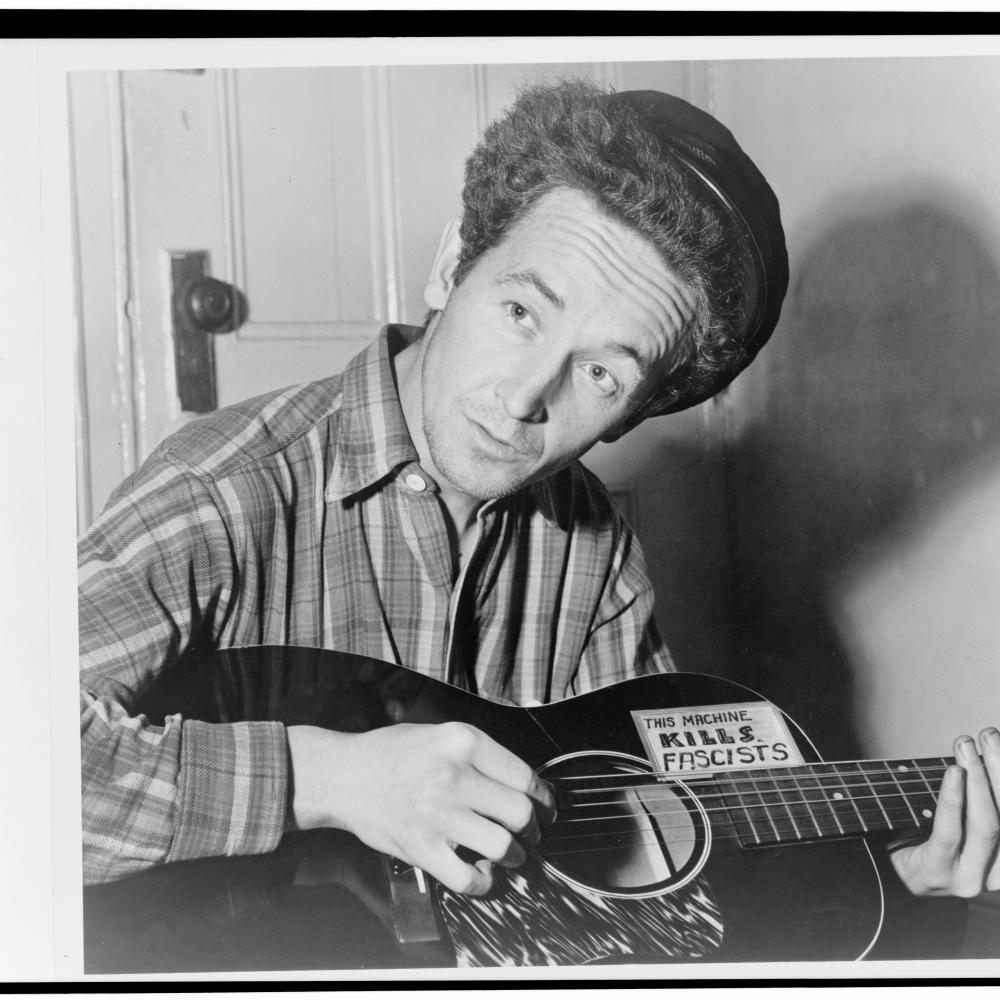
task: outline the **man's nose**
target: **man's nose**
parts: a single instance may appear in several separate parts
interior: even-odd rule
[[[511,418],[523,422],[539,423],[545,420],[559,387],[562,374],[561,367],[534,355],[497,382],[494,389],[496,395],[502,402],[506,412]]]

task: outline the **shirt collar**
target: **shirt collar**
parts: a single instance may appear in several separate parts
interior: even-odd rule
[[[390,324],[383,329],[377,339],[350,361],[343,374],[337,448],[325,492],[326,502],[340,501],[371,487],[403,466],[420,462],[408,431],[399,398],[391,359],[404,348],[424,334],[422,328],[400,324]],[[540,512],[552,525],[567,529],[560,514],[560,486],[566,487],[566,474],[559,474],[528,487]],[[507,507],[513,498],[509,497],[486,503],[482,513]],[[419,472],[430,492],[437,492],[437,483],[420,467]]]
[[[328,502],[339,501],[373,485],[404,464],[418,461],[418,455],[407,429],[393,372],[392,357],[423,333],[420,328],[394,324],[384,328],[378,338],[349,363],[343,374],[338,440],[332,470],[327,481],[325,496]]]

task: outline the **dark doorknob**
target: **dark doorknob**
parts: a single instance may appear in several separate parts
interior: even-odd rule
[[[213,336],[233,332],[249,319],[248,299],[238,288],[209,276],[209,255],[207,251],[176,251],[170,253],[171,271],[171,317],[178,393],[182,410],[200,414],[215,409],[217,404]]]
[[[239,326],[243,319],[241,305],[242,296],[233,286],[212,277],[203,277],[193,282],[189,287],[185,296],[184,303],[190,322],[201,331],[214,333],[229,332]]]

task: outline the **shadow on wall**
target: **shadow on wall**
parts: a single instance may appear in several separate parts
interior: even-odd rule
[[[630,477],[638,495],[639,516],[636,524],[656,597],[656,619],[679,670],[740,678],[734,654],[727,521],[720,445],[703,435],[695,440],[657,440],[644,453],[644,462]]]
[[[719,432],[709,428],[703,414],[693,409],[676,415],[649,420],[612,445],[598,445],[584,460],[611,489],[641,542],[654,592],[656,620],[679,670],[727,676],[740,681],[735,654],[728,521],[724,483],[724,450]]]
[[[919,508],[997,450],[1000,440],[1000,281],[997,263],[946,192],[934,191],[900,203],[895,192],[880,192],[852,203],[858,212],[822,233],[793,263],[793,284],[780,327],[769,347],[767,398],[763,417],[734,448],[731,485],[736,514],[736,609],[746,681],[784,707],[806,728],[826,757],[863,753],[850,720],[853,675],[826,607],[826,595],[840,587],[860,559],[872,560]]]

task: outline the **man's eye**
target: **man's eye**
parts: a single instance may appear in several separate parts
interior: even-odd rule
[[[516,322],[521,323],[529,320],[530,314],[524,306],[517,302],[512,301],[505,303],[508,316]]]
[[[591,363],[585,366],[585,370],[591,381],[603,391],[607,393],[613,393],[618,387],[617,382],[611,372],[601,364]]]

